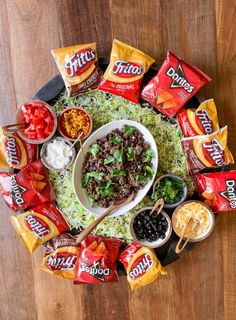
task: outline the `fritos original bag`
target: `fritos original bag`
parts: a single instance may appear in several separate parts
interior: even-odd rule
[[[13,169],[18,169],[20,170],[30,163],[37,160],[38,154],[38,146],[35,144],[30,144],[20,138],[20,136],[16,133],[4,135],[2,128],[0,126],[0,169],[8,170]]]
[[[77,249],[79,254],[80,248],[76,244],[76,238],[71,235],[66,233],[63,233],[58,236],[49,240],[46,246],[47,248],[45,255],[42,261],[40,266],[42,270],[63,279],[74,279],[75,273],[75,268],[77,260]]]
[[[194,175],[205,168],[215,168],[224,166],[234,162],[233,157],[227,145],[227,125],[225,127],[209,135],[205,135],[186,138],[184,138],[181,140],[184,152],[186,156],[189,169]]]
[[[184,61],[168,50],[167,57],[155,77],[151,79],[149,83],[144,88],[142,91],[142,98],[147,101],[161,112],[168,117],[173,117],[186,102],[194,95],[195,95],[202,86],[211,80],[209,77],[194,66]]]
[[[127,273],[127,278],[132,290],[133,290],[141,286],[144,286],[152,282],[157,279],[161,275],[167,274],[164,270],[156,256],[154,250],[144,247],[135,242],[126,247],[126,249],[120,254],[119,261],[123,263],[124,266]]]
[[[13,226],[30,254],[41,244],[58,235],[66,230],[71,228],[57,208],[54,203],[46,203],[44,204],[33,207],[26,212],[18,215],[17,217],[13,216],[10,218]]]
[[[69,96],[73,96],[75,95],[84,93],[90,90],[93,90],[97,88],[102,75],[102,72],[98,66],[98,61],[96,47],[96,43],[85,44],[77,45],[51,50],[51,52],[54,58],[58,68],[63,78]]]
[[[110,58],[110,63],[98,87],[98,89],[115,95],[120,96],[135,103],[138,103],[140,95],[140,90],[143,77],[150,67],[155,61],[154,59],[148,56],[139,50],[134,48],[115,39],[114,39],[111,53]]]
[[[209,135],[215,131],[219,130],[219,125],[217,111],[215,104],[213,99],[203,101],[198,108],[194,109],[190,108],[186,109],[185,108],[181,109],[177,116],[178,122],[183,133],[185,137],[189,137],[199,135]]]
[[[25,209],[31,206],[35,206],[48,201],[52,201],[56,198],[52,187],[48,179],[48,176],[46,170],[40,159],[36,161],[31,163],[23,169],[17,174],[5,173],[0,173],[0,191],[8,207],[16,211],[21,209]]]
[[[83,283],[98,284],[105,283],[114,282],[118,281],[118,276],[116,270],[116,261],[118,257],[119,251],[122,241],[120,240],[106,238],[95,236],[88,236],[85,240],[81,242],[81,251],[77,263],[75,274],[74,283],[77,284]]]
[[[229,211],[236,210],[236,170],[231,170],[233,171],[216,172],[203,174],[199,174],[195,176],[195,180],[198,192],[206,204],[210,206],[214,212]]]

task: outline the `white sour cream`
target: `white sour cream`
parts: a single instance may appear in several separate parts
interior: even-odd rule
[[[62,140],[57,140],[55,139],[47,143],[45,151],[44,158],[45,162],[51,167],[59,170],[65,168],[70,162],[72,158],[73,152],[74,151],[70,150],[71,147],[66,141]]]

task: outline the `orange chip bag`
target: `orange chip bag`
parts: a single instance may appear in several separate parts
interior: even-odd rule
[[[45,242],[58,235],[66,230],[70,229],[69,225],[55,205],[54,203],[47,203],[34,207],[27,211],[17,216],[11,216],[11,222],[17,233],[23,242],[25,246],[30,254],[41,244]]]
[[[69,279],[73,280],[75,275],[75,269],[77,261],[77,255],[81,249],[76,245],[76,238],[71,235],[66,233],[62,233],[62,234],[48,241],[45,256],[42,261],[40,266],[42,270],[58,277],[64,279]]]
[[[219,130],[219,123],[218,119],[217,110],[213,99],[203,101],[197,109],[188,108],[188,109],[182,108],[178,114],[177,118],[182,131],[185,137],[189,137],[199,135],[207,135],[212,133],[215,131]]]
[[[206,168],[215,168],[224,166],[234,162],[233,157],[227,145],[227,125],[225,127],[209,135],[205,135],[186,138],[184,138],[181,140],[184,151],[186,155],[188,165],[190,171],[194,174]]]
[[[90,90],[93,90],[97,88],[102,75],[102,72],[98,66],[98,63],[96,47],[96,43],[90,43],[88,44],[76,45],[68,47],[63,48],[55,49],[51,51],[56,63],[58,68],[60,71],[64,81],[69,96],[73,96],[75,95],[84,93]]]
[[[120,254],[119,261],[123,263],[124,266],[127,273],[127,278],[132,290],[133,290],[141,286],[147,285],[155,280],[161,275],[167,274],[164,270],[156,256],[154,250],[144,247],[134,242],[126,247],[126,249]]]
[[[110,59],[110,63],[105,73],[103,78],[98,87],[99,90],[107,92],[122,97],[135,103],[139,102],[141,84],[143,77],[155,60],[139,50],[121,42],[115,39],[113,43]]]

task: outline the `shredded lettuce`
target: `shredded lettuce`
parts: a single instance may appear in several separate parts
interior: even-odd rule
[[[114,120],[127,119],[136,121],[144,125],[152,134],[157,144],[159,156],[158,169],[158,175],[166,173],[176,174],[182,177],[186,181],[191,195],[194,190],[194,185],[192,180],[187,171],[186,161],[180,142],[182,135],[177,123],[173,120],[168,120],[148,106],[143,107],[134,104],[122,98],[107,94],[96,90],[73,98],[68,98],[66,93],[64,92],[53,102],[52,106],[58,116],[65,108],[78,106],[85,108],[89,113],[93,120],[93,131],[105,124]],[[57,204],[72,226],[76,228],[81,226],[85,227],[94,221],[96,217],[85,210],[77,200],[73,190],[71,175],[71,169],[62,173],[49,170],[49,177],[55,191]],[[107,217],[95,229],[94,234],[110,237],[116,237],[121,238],[127,241],[131,241],[132,239],[129,229],[130,220],[133,214],[140,208],[153,204],[155,202],[148,195],[134,209],[119,217]]]

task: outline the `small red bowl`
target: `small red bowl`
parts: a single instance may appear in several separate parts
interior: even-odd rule
[[[23,132],[25,128],[23,128],[19,127],[17,130],[18,133],[21,138],[27,142],[33,144],[40,144],[44,143],[52,138],[56,131],[57,127],[57,119],[56,115],[52,109],[50,105],[49,105],[43,101],[37,100],[32,100],[34,101],[27,102],[19,106],[16,113],[16,122],[19,123],[23,123],[25,122],[24,117],[22,110],[22,107],[26,105],[33,105],[34,103],[38,103],[43,104],[45,108],[49,111],[52,116],[53,122],[53,128],[51,132],[46,138],[42,139],[31,139],[26,136]]]
[[[63,126],[64,118],[64,114],[72,110],[80,111],[87,115],[89,120],[89,128],[88,132],[84,135],[83,136],[81,140],[85,140],[91,133],[93,125],[93,123],[91,117],[87,111],[82,108],[78,107],[73,107],[69,108],[66,108],[59,117],[58,122],[58,130],[63,137],[72,141],[77,141],[75,140],[79,137],[77,136],[76,138],[72,138],[66,131]]]

